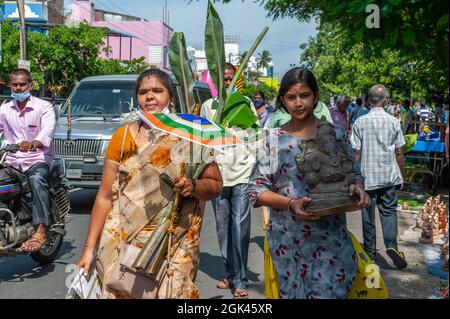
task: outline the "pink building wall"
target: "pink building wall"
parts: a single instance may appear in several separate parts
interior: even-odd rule
[[[104,39],[105,46],[109,43],[110,50],[109,54],[109,58],[125,60],[130,60],[130,47],[131,49],[131,59],[138,58],[144,56],[146,62],[153,64],[164,70],[169,71],[168,65],[163,65],[164,59],[163,55],[164,47],[168,47],[171,37],[173,33],[173,29],[161,21],[124,21],[120,22],[94,21],[93,10],[91,5],[91,1],[72,0],[72,6],[71,21],[87,21],[90,25],[98,27],[107,27],[122,32],[128,33],[136,37],[131,39],[124,36],[121,39],[117,36],[110,36]],[[161,61],[157,63],[149,61],[149,46],[161,46]],[[100,57],[108,58],[107,53],[102,53]]]
[[[91,9],[92,4],[91,1],[82,1],[74,0],[72,1],[71,14],[71,20],[74,21],[82,21],[84,20],[90,23],[92,19],[92,7]]]

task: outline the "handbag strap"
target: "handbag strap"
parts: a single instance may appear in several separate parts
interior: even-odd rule
[[[121,149],[119,161],[119,170],[118,175],[119,173],[118,186],[119,186],[118,193],[118,199],[119,213],[119,243],[123,243],[122,235],[123,231],[121,203],[121,191],[122,193],[121,185],[120,172],[120,168],[122,165],[124,151],[124,147],[126,139],[127,134],[129,129],[129,124],[127,124],[125,128],[121,146]]]

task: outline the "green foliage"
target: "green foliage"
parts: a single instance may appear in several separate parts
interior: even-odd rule
[[[264,68],[268,69],[269,68],[269,64],[272,60],[270,52],[266,50],[263,50],[262,52],[258,54],[257,63],[258,69],[260,68]]]
[[[224,40],[223,25],[217,12],[214,8],[210,0],[208,0],[207,18],[205,28],[205,52],[207,60],[209,74],[216,89],[218,94],[219,102],[226,98],[225,97],[224,77],[225,61]]]
[[[97,64],[97,69],[95,70],[97,75],[106,75],[129,74],[139,74],[143,71],[150,68],[154,68],[155,66],[148,65],[145,61],[145,57],[141,57],[130,60],[119,61],[115,59],[98,59]]]
[[[212,4],[210,0],[208,0],[207,16],[205,30],[205,46],[208,69],[213,83],[217,90],[218,96],[218,103],[214,103],[214,106],[217,110],[213,120],[230,127],[237,126],[243,129],[247,129],[257,122],[257,116],[252,116],[249,101],[245,99],[240,99],[241,95],[237,93],[232,94],[232,90],[244,70],[251,56],[267,32],[269,27],[265,27],[246,54],[229,87],[225,91],[224,81],[225,59],[223,26],[219,16]],[[226,114],[221,113],[227,110]]]
[[[356,42],[350,45],[347,39],[352,35],[345,30],[337,28],[331,23],[323,23],[316,37],[311,38],[308,43],[301,46],[304,50],[301,56],[302,63],[312,70],[318,79],[323,100],[327,100],[330,95],[345,94],[349,96],[358,96],[366,92],[374,83],[381,83],[385,85],[395,100],[400,101],[404,98],[410,96],[411,89],[413,89],[415,99],[424,99],[435,91],[445,91],[445,86],[447,82],[441,68],[439,71],[435,66],[424,61],[418,61],[412,64],[409,56],[402,54],[401,50],[386,48],[378,48],[364,42]]]
[[[421,91],[419,96],[424,96],[432,91],[441,91],[448,92],[449,52],[449,2],[444,0],[363,0],[359,1],[325,0],[254,0],[267,10],[269,16],[276,20],[287,17],[295,18],[300,22],[307,22],[314,19],[320,23],[322,30],[326,24],[331,24],[335,35],[341,34],[340,43],[340,48],[350,51],[357,45],[364,45],[365,62],[371,59],[376,60],[377,56],[382,54],[391,56],[395,55],[403,61],[416,63],[415,67],[414,76],[410,76],[408,84],[413,86],[414,91]],[[366,20],[370,13],[365,11],[369,4],[377,4],[380,9],[380,28],[366,28]],[[342,82],[333,82],[325,85],[330,92],[337,91]],[[340,70],[334,63],[320,59],[321,63],[325,62],[335,68],[325,72],[329,73]],[[401,78],[395,80],[405,82],[405,76],[398,74]],[[215,0],[225,4],[233,0]],[[343,55],[336,55],[335,59],[344,60]],[[372,72],[371,68],[377,64],[373,60],[372,65],[367,72]],[[355,76],[360,75],[359,70],[355,70]],[[340,63],[345,65],[345,60]]]
[[[260,91],[264,93],[266,101],[274,101],[278,93],[276,89],[265,84],[261,84],[257,86],[250,85],[246,83],[244,83],[243,90],[242,94],[252,99],[256,91]]]
[[[184,35],[182,32],[175,32],[172,37],[170,44],[169,53],[169,59],[174,75],[177,80],[181,85],[183,90],[185,103],[188,109],[188,113],[192,113],[195,105],[194,92],[194,77],[189,60],[187,56],[186,45]]]
[[[48,88],[55,94],[61,94],[67,96],[77,82],[86,76],[116,74],[136,74],[149,67],[143,57],[129,61],[103,60],[99,58],[103,44],[103,40],[107,31],[100,28],[93,28],[84,22],[72,27],[60,26],[52,28],[47,35],[36,32],[27,32],[27,57],[31,64],[31,71],[35,81],[39,87]],[[20,52],[19,43],[19,31],[18,24],[6,21],[3,25],[2,32],[3,41],[4,61],[0,71],[0,78],[7,79],[9,72],[16,68]]]
[[[228,127],[235,126],[243,128],[247,128],[251,127],[258,119],[256,115],[252,111],[249,106],[249,102],[247,98],[238,92],[234,92],[228,99],[221,116],[220,123]]]

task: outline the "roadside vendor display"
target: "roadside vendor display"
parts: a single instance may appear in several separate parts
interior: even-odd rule
[[[441,200],[440,195],[428,198],[426,202],[420,210],[416,220],[416,230],[421,230],[421,236],[419,242],[426,244],[431,244],[439,240],[441,235],[445,236],[448,232],[448,222],[447,211],[445,203]]]
[[[442,266],[442,270],[449,272],[449,245],[448,230],[448,226],[447,228],[447,232],[446,239],[441,251],[441,255],[444,260],[444,262]]]
[[[416,183],[427,184],[436,193],[442,173],[445,166],[445,145],[442,134],[438,131],[432,130],[429,125],[423,125],[419,133],[405,135],[405,139],[406,143],[403,148],[406,157],[405,176],[406,174],[405,182],[410,183]],[[427,174],[431,178],[426,179]],[[421,176],[421,180],[417,178]]]

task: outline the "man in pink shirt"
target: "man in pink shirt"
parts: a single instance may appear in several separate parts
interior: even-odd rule
[[[22,69],[17,69],[10,74],[10,81],[9,85],[12,91],[13,101],[5,104],[0,108],[0,131],[3,135],[5,144],[20,144],[20,150],[16,153],[8,153],[6,161],[26,175],[30,183],[32,195],[24,199],[32,208],[33,223],[36,231],[29,240],[22,245],[21,249],[28,252],[38,251],[46,241],[46,229],[50,224],[48,178],[53,157],[52,139],[54,133],[56,120],[54,108],[50,103],[35,97],[31,96],[32,77],[29,71]]]

